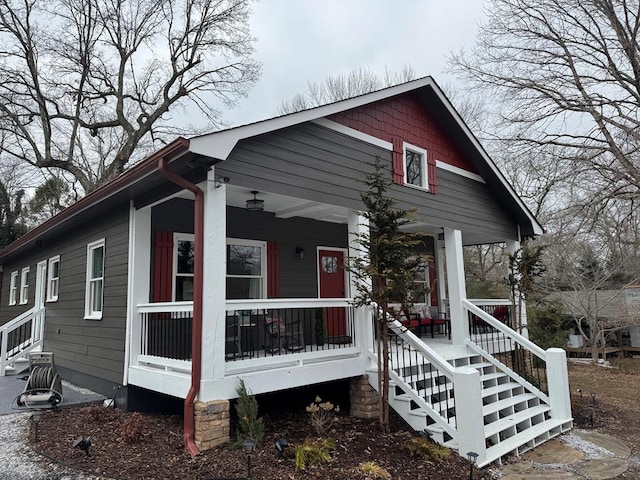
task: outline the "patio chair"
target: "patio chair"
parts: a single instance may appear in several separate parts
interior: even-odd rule
[[[273,317],[267,316],[265,319],[265,343],[263,346],[266,352],[271,353],[279,353],[283,345],[282,342],[286,332],[285,321],[278,317]]]
[[[241,338],[240,321],[239,317],[234,315],[235,316],[227,316],[226,319],[225,332],[226,336],[225,349],[225,358],[231,358],[242,357],[243,355],[241,343]]]
[[[283,344],[282,345],[285,350],[290,351],[299,351],[304,349],[305,347],[302,324],[300,318],[290,320],[285,322],[285,328]]]
[[[431,338],[434,338],[435,330],[436,325],[439,327],[444,326],[444,334],[449,336],[448,337],[450,340],[451,336],[450,320],[446,318],[445,314],[439,310],[439,306],[429,306],[429,312],[430,318],[420,317],[420,327],[425,327],[429,326],[430,330]]]

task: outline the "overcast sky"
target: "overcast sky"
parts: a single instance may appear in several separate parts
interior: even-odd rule
[[[241,100],[239,107],[224,113],[224,120],[236,125],[271,117],[283,100],[305,90],[309,81],[320,81],[330,75],[344,74],[357,67],[367,68],[383,73],[386,66],[393,70],[400,70],[403,65],[411,65],[418,77],[432,75],[441,86],[454,81],[444,73],[447,53],[473,44],[477,24],[482,18],[483,0],[262,0],[254,5],[250,31],[257,38],[255,58],[263,64],[262,77],[246,99]]]

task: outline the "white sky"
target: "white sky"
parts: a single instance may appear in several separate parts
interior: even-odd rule
[[[305,91],[309,81],[320,81],[330,75],[344,74],[358,67],[369,68],[382,74],[386,66],[395,71],[400,70],[403,65],[411,65],[418,77],[432,75],[441,86],[454,83],[454,79],[444,73],[448,53],[473,44],[475,37],[477,23],[481,20],[484,0],[264,0],[254,4],[250,30],[257,39],[255,58],[263,64],[262,76],[247,98],[242,100],[237,108],[224,112],[224,121],[238,125],[272,116],[282,101],[299,92]]]

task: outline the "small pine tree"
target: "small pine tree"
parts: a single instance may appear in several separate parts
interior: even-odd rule
[[[237,445],[241,445],[245,439],[251,439],[258,443],[260,443],[264,436],[264,426],[263,419],[258,416],[258,403],[255,396],[251,395],[246,386],[243,379],[240,379],[238,388],[235,390],[238,394],[238,399],[235,408],[239,419]]]
[[[388,321],[389,303],[399,303],[406,308],[410,307],[418,297],[428,292],[428,288],[418,291],[415,281],[417,270],[423,267],[427,260],[426,256],[418,254],[418,247],[423,241],[422,234],[403,231],[401,227],[409,223],[414,211],[395,209],[395,201],[386,194],[392,183],[388,171],[380,157],[376,157],[373,167],[373,171],[365,175],[363,182],[366,188],[360,195],[367,210],[362,214],[369,222],[369,233],[358,234],[356,238],[357,248],[363,255],[352,259],[347,267],[357,281],[357,291],[354,297],[354,306],[369,305],[373,307],[376,337],[378,369],[379,415],[380,426],[383,431],[389,431],[389,406],[388,402],[389,382],[389,336]]]

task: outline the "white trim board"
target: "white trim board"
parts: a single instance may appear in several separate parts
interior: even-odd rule
[[[472,172],[467,171],[461,168],[444,162],[440,160],[436,160],[436,167],[446,171],[477,181],[481,183],[486,183],[484,179],[479,175]]]
[[[318,125],[345,135],[365,142],[379,147],[389,151],[393,151],[393,146],[391,142],[388,142],[379,138],[341,124],[321,117],[320,119],[312,120],[312,122]]]

